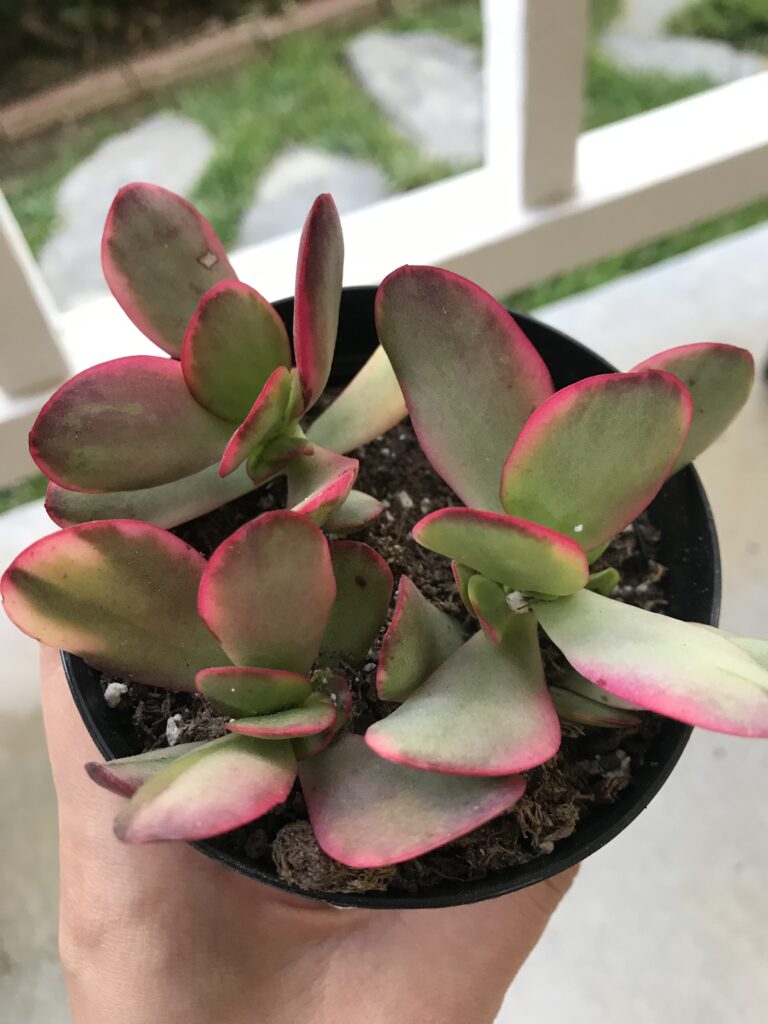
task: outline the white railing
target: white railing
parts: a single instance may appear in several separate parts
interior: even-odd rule
[[[473,278],[500,296],[553,275],[659,237],[768,194],[768,71],[588,133],[579,134],[584,60],[587,42],[587,0],[484,0],[487,156],[483,168],[383,201],[344,217],[348,284],[373,283],[394,267],[407,262],[443,265]],[[0,207],[0,382],[6,394],[0,397],[0,485],[31,471],[25,434],[48,389],[66,374],[107,358],[151,348],[109,298],[82,305],[53,321],[46,293],[30,255],[5,206]],[[292,293],[297,237],[295,232],[234,253],[237,272],[273,299]]]

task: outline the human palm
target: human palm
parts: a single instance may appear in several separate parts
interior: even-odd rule
[[[482,1024],[493,1021],[508,985],[542,933],[548,919],[573,878],[571,872],[512,895],[481,904],[438,910],[388,911],[342,910],[284,894],[234,873],[180,842],[135,848],[115,839],[111,825],[120,798],[93,786],[81,767],[96,754],[69,696],[57,652],[44,648],[41,655],[44,717],[59,806],[61,862],[61,948],[75,1024],[296,1024],[392,1024]]]

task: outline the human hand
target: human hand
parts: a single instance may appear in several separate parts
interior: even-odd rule
[[[493,901],[441,910],[338,910],[321,903],[290,896],[236,874],[181,843],[129,846],[114,838],[111,824],[121,799],[94,786],[82,769],[85,762],[99,757],[73,705],[56,650],[41,649],[43,710],[59,810],[61,881],[60,944],[75,1024],[353,1024],[491,1024],[507,988],[538,940],[552,912],[572,882],[574,871]]]

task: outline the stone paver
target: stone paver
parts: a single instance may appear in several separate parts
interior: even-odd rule
[[[98,147],[90,156],[71,171],[60,185],[57,196],[57,211],[61,225],[44,247],[40,257],[41,272],[61,309],[69,309],[89,298],[103,294],[105,288],[100,263],[100,239],[109,206],[119,188],[130,181],[148,181],[183,194],[189,192],[202,173],[213,151],[213,140],[201,126],[187,118],[161,113],[149,117],[134,128],[111,138]]]
[[[768,60],[761,55],[738,51],[727,43],[708,39],[671,36],[660,38],[637,36],[616,32],[609,32],[602,38],[602,47],[605,53],[621,67],[635,70],[662,73],[672,76],[703,76],[711,80],[713,84],[722,84],[760,72],[768,68]]]
[[[480,56],[476,48],[432,32],[396,33],[372,30],[357,36],[347,47],[347,57],[362,86],[389,116],[395,125],[431,158],[455,165],[479,163],[483,154],[483,107]]]
[[[386,177],[377,165],[306,146],[293,146],[276,157],[259,182],[253,204],[245,214],[240,230],[238,244],[242,246],[251,244],[295,230],[301,226],[312,203],[318,194],[330,191],[341,213],[357,209],[383,198],[390,190]]]

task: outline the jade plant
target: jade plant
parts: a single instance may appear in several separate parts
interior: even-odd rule
[[[742,349],[716,344],[693,345],[662,352],[626,373],[596,375],[555,392],[545,364],[510,314],[471,281],[431,267],[404,267],[385,280],[378,293],[376,314],[380,340],[400,382],[415,431],[428,460],[466,505],[435,510],[415,525],[412,536],[421,545],[451,559],[460,594],[481,628],[465,640],[444,613],[429,605],[410,580],[403,579],[378,664],[378,693],[401,706],[366,731],[367,744],[380,756],[405,765],[454,774],[502,776],[532,768],[554,756],[561,742],[560,717],[597,725],[632,724],[641,708],[705,728],[746,736],[768,736],[768,641],[747,639],[631,606],[609,597],[619,579],[616,569],[589,570],[612,539],[644,511],[666,480],[700,453],[727,425],[746,400],[754,377],[751,355]],[[547,687],[538,637],[538,626],[570,664],[552,691]]]
[[[206,220],[183,198],[156,186],[136,183],[120,190],[108,215],[102,242],[103,271],[112,293],[131,321],[166,355],[134,355],[98,364],[67,381],[44,406],[30,434],[31,456],[51,482],[46,503],[49,514],[61,526],[108,518],[134,518],[168,528],[216,508],[282,473],[288,477],[288,505],[341,533],[359,528],[382,511],[377,501],[352,489],[360,464],[343,454],[382,432],[405,415],[402,399],[386,360],[375,355],[332,407],[325,410],[305,435],[300,422],[322,395],[329,378],[336,340],[343,271],[343,239],[337,210],[330,195],[319,195],[307,218],[298,249],[292,343],[279,313],[255,290],[239,280],[221,244]]]

